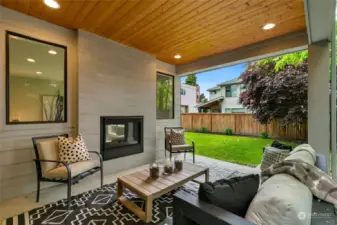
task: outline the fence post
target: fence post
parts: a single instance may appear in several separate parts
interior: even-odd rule
[[[210,115],[210,129],[212,133],[213,131],[212,122],[213,116],[212,112]]]

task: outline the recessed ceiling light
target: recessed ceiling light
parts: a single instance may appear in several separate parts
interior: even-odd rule
[[[58,4],[55,0],[43,0],[46,5],[52,8],[56,9],[60,8],[59,2]]]
[[[35,63],[35,60],[31,58],[27,58],[27,61],[30,62]]]
[[[181,57],[182,56],[178,54],[173,57],[176,59],[180,59]]]
[[[273,23],[269,23],[263,26],[264,31],[265,30],[268,30],[274,28],[276,25]]]
[[[58,54],[57,53],[55,50],[49,50],[48,53],[54,55]]]
[[[41,75],[43,73],[41,71],[37,71],[36,74]]]

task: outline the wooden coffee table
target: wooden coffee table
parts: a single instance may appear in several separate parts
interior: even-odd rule
[[[160,197],[165,194],[181,186],[190,181],[199,182],[194,180],[196,178],[200,176],[205,175],[205,181],[209,181],[209,169],[192,164],[184,162],[183,169],[182,171],[178,172],[168,175],[161,174],[159,178],[154,179],[149,176],[149,169],[144,169],[134,173],[117,178],[117,196],[119,201],[127,208],[138,216],[139,218],[147,223],[152,220],[152,212],[153,200]],[[142,209],[122,195],[124,187],[135,193],[141,198],[145,201],[145,210]]]

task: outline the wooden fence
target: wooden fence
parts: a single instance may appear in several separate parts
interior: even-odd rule
[[[186,114],[181,114],[181,123],[184,128],[189,131],[201,131],[202,127],[206,127],[207,132],[222,133],[228,128],[232,129],[233,134],[239,135],[260,136],[260,132],[268,132],[269,137],[293,140],[307,140],[307,123],[299,124],[294,124],[283,126],[280,125],[277,121],[273,121],[267,125],[263,125],[259,123],[253,118],[252,114],[235,114],[205,113],[190,113]]]

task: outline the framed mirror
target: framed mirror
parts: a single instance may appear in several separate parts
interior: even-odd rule
[[[12,32],[6,31],[6,124],[62,123],[67,121],[67,48],[64,46],[36,39]]]

